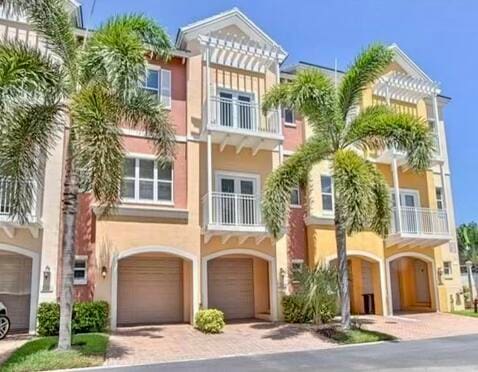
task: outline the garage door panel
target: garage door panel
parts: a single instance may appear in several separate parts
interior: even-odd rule
[[[182,258],[171,258],[133,257],[120,261],[118,269],[118,324],[140,324],[183,322],[183,307]]]
[[[32,262],[31,258],[23,256],[18,254],[2,252],[0,250],[0,300],[7,308],[8,314],[11,321],[11,328],[14,330],[25,330],[29,328],[31,289],[31,280]]]
[[[218,258],[208,262],[208,307],[213,308],[217,308],[223,311],[226,319],[242,319],[254,317],[254,303],[253,260],[249,258]]]

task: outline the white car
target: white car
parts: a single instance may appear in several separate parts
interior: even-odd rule
[[[7,334],[10,328],[10,321],[7,315],[7,309],[4,304],[0,302],[0,340],[4,338]]]

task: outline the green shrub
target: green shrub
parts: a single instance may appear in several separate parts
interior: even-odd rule
[[[335,268],[327,266],[318,265],[312,269],[304,265],[302,270],[295,273],[294,279],[298,281],[299,285],[299,289],[296,295],[303,300],[304,307],[304,314],[310,314],[315,324],[325,323],[329,322],[336,315],[338,294],[338,276]]]
[[[75,303],[73,307],[72,322],[72,329],[73,333],[85,333],[104,332],[106,329],[108,324],[109,308],[108,303],[104,301],[93,301],[87,302]],[[51,336],[58,335],[59,330],[60,306],[58,303],[41,303],[38,312],[38,334],[41,336]]]
[[[52,303],[40,303],[37,314],[38,326],[38,334],[41,336],[48,336],[57,335],[59,331],[60,305],[56,303],[50,302]]]
[[[224,318],[224,314],[222,311],[215,309],[206,309],[202,310],[199,310],[196,315],[195,320],[196,328],[205,333],[220,333],[225,325]]]
[[[305,310],[305,305],[303,297],[302,297],[295,294],[283,296],[282,300],[282,304],[284,319],[287,323],[306,323],[312,321],[312,315]]]
[[[105,331],[108,325],[109,304],[105,301],[94,301],[90,302],[86,302],[76,303],[73,308],[73,318],[72,327],[73,333],[93,333],[97,332],[99,333]]]

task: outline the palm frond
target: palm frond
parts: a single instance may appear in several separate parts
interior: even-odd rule
[[[129,15],[115,17],[99,28],[89,40],[83,53],[81,65],[83,83],[93,80],[105,81],[119,94],[126,100],[135,95],[140,81],[144,80],[146,68],[145,54],[151,49],[158,55],[164,57],[170,56],[171,45],[167,36],[163,29],[152,20],[140,15]]]
[[[71,17],[67,9],[65,0],[10,0],[6,3],[15,10],[25,14],[34,30],[40,34],[47,45],[48,49],[61,59],[62,63],[68,71],[72,86],[74,86],[77,72],[76,66],[77,48],[77,43]]]
[[[390,188],[384,177],[372,163],[368,163],[370,172],[372,179],[373,206],[371,209],[369,225],[370,229],[382,237],[386,237],[390,231],[392,211],[391,206]]]
[[[306,118],[308,123],[312,126],[315,135],[331,137],[334,141],[341,130],[341,126],[342,122],[337,114],[337,103],[335,89],[329,77],[316,69],[307,69],[301,71],[296,75],[295,79],[289,82],[277,85],[267,92],[263,100],[263,111],[267,111],[280,105],[294,110]]]
[[[158,101],[155,97],[140,89],[135,96],[122,104],[121,120],[123,124],[127,124],[131,127],[142,129],[146,131],[146,135],[152,139],[154,143],[158,160],[162,162],[171,162],[175,155],[176,144],[174,127],[171,121],[169,113]]]
[[[0,44],[0,111],[9,109],[14,105],[20,102],[30,102],[47,99],[51,102],[59,100],[63,95],[65,91],[61,67],[54,62],[52,58],[42,53],[37,49],[33,48],[22,42],[14,41],[15,42],[7,41]]]
[[[273,236],[277,238],[282,232],[285,219],[288,213],[290,202],[290,197],[292,189],[301,183],[305,182],[311,166],[316,163],[327,158],[331,151],[330,145],[321,138],[315,137],[307,142],[300,148],[277,169],[269,176],[266,182],[266,187],[264,192],[262,205],[263,215],[266,225]]]
[[[425,120],[417,116],[406,113],[398,113],[383,105],[369,107],[362,111],[351,123],[345,141],[347,145],[357,144],[365,148],[383,150],[386,148],[394,148],[399,151],[403,151],[407,153],[407,158],[409,166],[418,171],[428,169],[435,147],[433,136]]]
[[[11,205],[10,215],[22,223],[28,221],[34,198],[35,182],[40,188],[43,180],[42,163],[49,154],[49,152],[63,127],[62,112],[60,105],[54,103],[50,104],[27,104],[17,105],[11,109],[4,111],[0,117],[0,175],[8,180],[9,188],[9,198]]]
[[[346,220],[346,225],[348,233],[358,232],[366,229],[369,225],[370,207],[374,205],[374,176],[370,171],[369,165],[361,156],[350,150],[339,150],[334,154],[332,167],[333,171],[335,199],[343,208]]]
[[[83,189],[92,191],[95,197],[107,210],[118,202],[123,169],[124,153],[118,123],[120,110],[120,103],[115,96],[110,93],[106,87],[99,85],[91,85],[81,90],[73,99],[71,110],[73,120],[72,127],[72,143],[75,165],[80,176],[80,184]]]
[[[346,120],[348,114],[352,107],[359,103],[364,89],[371,83],[378,78],[392,61],[393,57],[393,51],[381,44],[375,44],[370,46],[359,55],[343,77],[338,88],[338,96],[339,106],[341,110],[343,120]]]

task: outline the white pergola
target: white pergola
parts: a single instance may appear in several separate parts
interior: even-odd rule
[[[280,63],[285,59],[286,55],[282,52],[278,46],[272,46],[262,45],[255,41],[248,38],[230,34],[226,34],[224,38],[208,35],[199,35],[198,40],[201,46],[205,47],[209,52],[209,62],[212,63],[250,71],[264,73],[269,67],[275,63]]]
[[[392,71],[378,79],[374,86],[373,94],[385,98],[388,102],[390,99],[402,101],[416,104],[420,99],[428,97],[433,97],[439,94],[440,90],[437,83],[408,75],[397,71]]]

